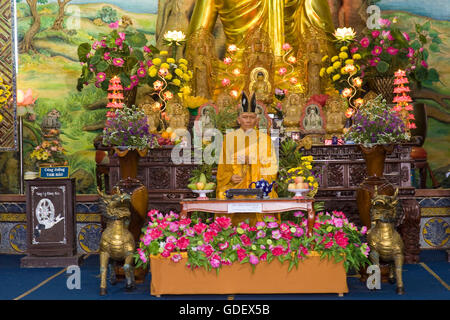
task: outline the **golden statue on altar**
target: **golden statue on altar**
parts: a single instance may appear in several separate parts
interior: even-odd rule
[[[283,124],[286,131],[300,132],[300,121],[302,109],[306,103],[306,100],[303,95],[295,93],[291,93],[286,99],[282,105],[282,110],[284,115]]]
[[[189,111],[180,103],[176,97],[167,102],[166,111],[168,118],[168,126],[174,130],[178,129],[187,130],[189,122]]]
[[[268,71],[263,68],[257,68],[253,69],[249,76],[251,80],[249,86],[250,95],[252,96],[255,95],[256,100],[260,101],[266,104],[266,105],[270,105],[272,101],[272,85],[270,84]]]
[[[332,136],[335,135],[342,136],[346,118],[344,113],[345,103],[339,96],[331,96],[327,101],[325,106],[326,108],[326,133]]]
[[[222,23],[227,45],[234,44],[240,47],[248,32],[255,28],[261,28],[269,35],[270,43],[274,56],[280,58],[283,54],[282,45],[288,41],[296,50],[301,40],[299,36],[304,35],[309,28],[314,27],[321,29],[330,34],[335,31],[329,6],[327,0],[204,0],[198,0],[195,5],[189,27],[189,35],[200,29],[204,28],[212,33],[218,16]]]
[[[213,63],[215,59],[215,53],[213,37],[206,29],[199,29],[190,35],[186,50],[186,57],[190,63],[193,72],[192,87],[192,92],[193,96],[199,96],[210,100],[213,95],[214,89],[214,67]]]

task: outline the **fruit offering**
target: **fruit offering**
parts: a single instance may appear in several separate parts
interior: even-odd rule
[[[309,184],[306,182],[305,181],[304,177],[298,176],[294,178],[294,183],[292,183],[288,184],[288,190],[305,189],[309,189]]]
[[[216,185],[215,184],[214,182],[207,182],[207,180],[205,174],[202,173],[198,179],[198,180],[193,182],[188,185],[188,188],[192,190],[214,190]]]

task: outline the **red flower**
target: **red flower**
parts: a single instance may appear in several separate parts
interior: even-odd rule
[[[208,231],[204,233],[203,237],[206,243],[208,243],[212,241],[217,234],[217,232],[213,231]]]
[[[348,239],[349,238],[345,237],[345,233],[341,231],[338,231],[334,236],[334,238],[336,242],[340,247],[345,248],[348,244]]]
[[[369,46],[370,42],[370,41],[367,37],[363,37],[365,38],[362,38],[360,42],[361,46],[365,48]]]
[[[190,241],[189,239],[185,237],[182,237],[177,240],[177,245],[180,250],[184,250],[187,249],[188,245],[189,245]]]
[[[203,252],[204,252],[207,257],[211,256],[214,251],[214,250],[211,245],[205,245],[207,246],[203,246],[203,248],[199,249]]]
[[[264,254],[260,256],[260,261],[267,261],[267,252],[264,253]]]
[[[275,246],[277,247],[274,247],[271,251],[274,256],[279,256],[283,254],[284,252],[283,247],[279,246]]]
[[[191,223],[191,219],[190,218],[186,218],[179,221],[180,226],[181,225],[185,225],[186,226],[190,224]]]
[[[170,256],[170,252],[166,250],[164,250],[161,254],[162,257],[166,258]]]
[[[150,232],[150,236],[152,240],[158,239],[158,238],[162,236],[162,231],[158,229],[152,229]]]
[[[168,251],[170,252],[174,250],[175,249],[175,245],[173,243],[169,242],[167,243],[166,244],[164,248]]]
[[[238,260],[241,261],[247,257],[247,253],[246,253],[245,249],[240,248],[237,250]]]
[[[207,225],[203,223],[200,222],[193,227],[195,231],[199,234],[203,232],[207,227]]]
[[[244,246],[251,246],[252,244],[252,243],[250,239],[247,235],[241,235],[241,237],[240,238]]]
[[[214,221],[223,229],[228,229],[231,225],[231,219],[228,217],[219,217]]]

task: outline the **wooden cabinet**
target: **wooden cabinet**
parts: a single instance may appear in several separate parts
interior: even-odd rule
[[[26,192],[27,232],[27,256],[21,260],[21,267],[62,267],[77,264],[78,259],[76,248],[75,197],[75,179],[36,179],[25,182]]]

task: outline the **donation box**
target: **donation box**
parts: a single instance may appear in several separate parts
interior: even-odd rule
[[[75,179],[58,179],[52,180],[44,179],[26,180],[26,200],[27,222],[27,256],[21,260],[21,267],[62,267],[77,264],[78,257],[76,253],[76,248],[75,197]]]

